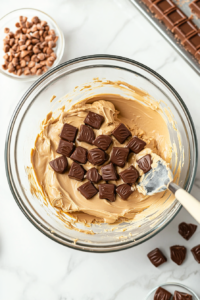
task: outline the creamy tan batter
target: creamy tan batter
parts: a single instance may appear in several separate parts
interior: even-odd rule
[[[137,165],[136,160],[148,153],[154,153],[159,155],[169,164],[172,154],[172,149],[168,130],[166,122],[160,114],[159,106],[153,105],[148,100],[145,93],[135,88],[135,100],[123,97],[118,94],[103,94],[89,97],[74,105],[67,112],[64,107],[59,113],[57,117],[53,117],[53,113],[49,113],[41,125],[41,131],[36,138],[35,145],[31,152],[31,159],[32,165],[37,181],[45,199],[50,202],[52,206],[60,209],[80,222],[89,223],[96,222],[113,223],[128,220],[136,219],[139,214],[147,208],[152,207],[153,211],[164,204],[166,200],[170,198],[170,191],[159,193],[153,196],[145,196],[136,189],[126,202],[116,195],[116,202],[111,202],[100,199],[98,194],[90,200],[83,197],[77,189],[77,188],[84,183],[68,178],[68,171],[64,174],[55,173],[49,165],[49,162],[59,156],[56,152],[60,138],[59,135],[64,124],[69,123],[79,129],[89,111],[97,113],[105,117],[105,121],[99,130],[94,130],[96,135],[105,134],[110,135],[115,127],[120,123],[124,123],[133,134],[144,140],[147,144],[144,150],[137,155],[133,154],[129,155],[129,159],[124,168],[117,167],[118,173],[133,164],[137,168],[142,176],[142,172]],[[113,136],[113,145],[106,151],[109,155],[113,146],[118,146],[122,147],[126,145],[130,139],[126,140],[124,144],[120,144]],[[76,146],[80,145],[88,149],[96,147],[82,142],[76,141]],[[93,167],[88,161],[83,167],[87,170]],[[120,180],[111,183],[118,185],[124,182]],[[73,160],[68,159],[70,166]],[[171,197],[170,205],[175,197]],[[145,105],[145,100],[149,105]],[[99,171],[102,166],[98,167]]]

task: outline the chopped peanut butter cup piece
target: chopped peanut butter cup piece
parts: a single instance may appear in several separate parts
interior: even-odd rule
[[[67,170],[68,164],[67,158],[65,156],[61,156],[49,162],[49,164],[54,171],[61,174],[65,172]]]
[[[90,181],[87,182],[80,186],[79,187],[77,190],[87,199],[90,199],[94,197],[98,192],[98,191]]]
[[[87,161],[87,149],[83,148],[85,147],[78,146],[70,157],[73,161],[80,162],[78,163],[85,164]]]
[[[122,144],[123,144],[128,137],[131,136],[131,133],[125,125],[121,123],[122,124],[120,124],[116,127],[112,133],[115,138]]]
[[[99,198],[101,199],[105,199],[111,201],[109,202],[114,202],[115,200],[115,185],[113,184],[99,184]]]
[[[151,156],[152,155],[148,154],[146,155],[137,161],[139,168],[145,173],[146,173],[151,169],[151,165],[152,161]]]
[[[82,181],[84,178],[85,170],[82,166],[75,162],[73,162],[70,169],[69,174],[68,173],[69,178],[74,179],[80,181]]]
[[[154,295],[154,300],[170,300],[172,296],[172,294],[166,290],[161,287],[159,287],[156,291]]]
[[[129,148],[115,147],[113,147],[111,157],[111,162],[116,165],[120,167],[124,167],[128,157],[129,152]]]
[[[90,169],[89,169],[86,174],[86,178],[92,182],[97,183],[102,179],[101,175],[100,175],[95,167]]]
[[[92,128],[86,125],[81,125],[78,137],[77,136],[77,140],[83,142],[87,143],[92,144],[95,138],[95,136],[94,132]]]
[[[137,137],[135,135],[129,142],[127,145],[128,148],[133,152],[137,154],[141,151],[143,150],[146,145],[146,142],[145,142]]]
[[[104,120],[104,117],[96,113],[90,111],[86,117],[84,121],[85,124],[90,126],[96,129],[100,129],[101,126]]]
[[[178,231],[179,233],[184,239],[189,240],[192,236],[196,230],[197,228],[197,226],[193,224],[188,224],[184,222],[183,222],[179,224],[179,231]]]
[[[191,251],[196,261],[200,264],[200,245],[197,245],[197,246],[191,249]]]
[[[184,262],[186,255],[186,251],[187,251],[185,247],[183,246],[176,245],[171,247],[170,248],[171,257],[172,261],[173,261],[178,265],[182,265],[183,261]]]
[[[175,291],[174,294],[173,300],[192,300],[192,295],[185,293],[177,291]]]
[[[133,191],[130,185],[126,184],[122,184],[120,185],[116,188],[117,195],[118,194],[123,200],[127,200],[129,196],[133,193]]]
[[[93,142],[93,144],[104,151],[106,151],[109,147],[112,142],[112,140],[110,136],[106,135],[99,135]]]
[[[70,156],[72,153],[74,149],[74,147],[73,143],[61,139],[59,143],[58,147],[56,151],[58,153],[64,155],[68,157],[70,157]]]
[[[63,139],[68,141],[69,142],[74,142],[76,137],[77,132],[77,128],[69,124],[64,124],[64,125],[61,132],[60,137]]]
[[[161,249],[157,248],[153,250],[147,255],[152,264],[156,267],[157,267],[166,262],[167,260],[166,258],[160,250]]]
[[[118,178],[116,170],[113,164],[111,163],[107,165],[106,165],[101,168],[101,173],[103,180],[108,181],[112,180],[116,181]]]
[[[137,170],[137,169],[132,166],[130,166],[130,167],[123,171],[119,173],[119,175],[124,182],[128,184],[134,184],[137,180],[139,176],[139,174]]]
[[[108,157],[105,152],[98,148],[95,148],[88,151],[88,160],[91,164],[95,165],[99,165],[98,166],[103,164],[108,158]]]

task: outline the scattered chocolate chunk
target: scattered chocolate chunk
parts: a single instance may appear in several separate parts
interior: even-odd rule
[[[120,124],[116,127],[112,133],[115,138],[122,144],[123,144],[128,137],[131,136],[131,133],[125,125],[121,123],[122,124]]]
[[[86,199],[90,199],[94,197],[98,192],[98,191],[90,181],[87,182],[83,184],[84,185],[79,186],[78,190]]]
[[[200,32],[196,32],[186,38],[183,42],[183,44],[186,50],[190,52],[191,54],[195,55],[195,54],[200,47]]]
[[[99,184],[99,198],[101,199],[105,199],[110,201],[113,202],[115,201],[115,185],[113,184]]]
[[[167,260],[166,258],[160,250],[161,249],[157,248],[153,250],[147,255],[152,264],[156,267],[157,267],[166,262]]]
[[[112,142],[112,140],[110,136],[106,135],[99,135],[93,142],[94,145],[103,150],[106,151],[109,147]]]
[[[64,124],[64,125],[61,132],[60,137],[63,139],[68,141],[69,142],[74,142],[77,134],[77,128],[69,124]]]
[[[80,162],[78,163],[85,164],[87,161],[87,150],[84,148],[80,146],[78,146],[70,157],[73,161]]]
[[[192,300],[192,295],[185,293],[177,291],[175,291],[174,294],[173,300]]]
[[[88,170],[86,174],[86,178],[92,182],[97,183],[102,179],[101,175],[99,174],[96,168],[92,168]]]
[[[143,150],[146,145],[146,142],[145,142],[137,137],[135,135],[129,142],[127,145],[128,148],[133,152],[137,154],[141,151]]]
[[[133,191],[130,185],[126,184],[122,184],[120,185],[116,188],[117,195],[118,194],[123,200],[127,200],[129,196],[133,193]]]
[[[192,1],[189,5],[189,6],[193,14],[194,13],[199,19],[200,17],[200,0],[196,0]]]
[[[119,173],[119,175],[124,182],[128,184],[134,184],[138,178],[139,177],[139,173],[138,173],[137,169],[132,166],[130,166],[130,167],[123,171]]]
[[[90,111],[86,117],[84,121],[84,123],[96,129],[100,129],[101,126],[104,120],[104,117],[100,115]]]
[[[65,156],[70,157],[70,156],[72,153],[74,149],[74,147],[73,143],[69,142],[65,140],[60,139],[60,141],[57,149],[56,152]]]
[[[111,163],[107,165],[106,165],[101,168],[101,172],[103,180],[107,181],[114,180],[116,181],[118,179],[116,170],[113,164]]]
[[[177,265],[181,265],[184,261],[186,256],[186,248],[184,246],[180,246],[177,245],[170,247],[171,258]]]
[[[174,26],[179,24],[183,21],[187,19],[186,15],[178,8],[175,8],[175,9],[171,11],[164,16],[162,20],[167,27],[171,30],[172,30]]]
[[[65,172],[67,170],[68,164],[67,158],[64,156],[59,156],[59,157],[49,162],[49,164],[54,171],[61,174]]]
[[[154,295],[154,300],[170,300],[172,296],[172,294],[166,290],[161,287],[159,287],[156,291]]]
[[[86,142],[87,143],[92,144],[95,138],[95,136],[94,132],[92,128],[86,125],[81,125],[78,137],[77,138],[78,141]]]
[[[111,162],[116,165],[120,167],[124,167],[128,157],[129,151],[129,149],[127,148],[117,147],[113,147],[111,157]]]
[[[79,180],[77,181],[82,181],[84,178],[85,170],[82,166],[75,162],[73,162],[70,169],[68,176],[72,179]]]
[[[101,165],[107,160],[107,156],[105,152],[98,148],[95,148],[88,151],[88,160],[91,164],[96,165]]]
[[[150,6],[150,10],[154,13],[155,13],[156,18],[160,19],[161,21],[163,17],[163,15],[165,15],[166,14],[176,7],[174,3],[170,0],[158,0],[151,5],[153,6]]]
[[[197,228],[197,226],[193,224],[188,224],[184,222],[183,222],[179,224],[179,231],[178,231],[179,233],[184,239],[189,240],[192,236],[196,230]]]
[[[197,31],[197,27],[196,26],[193,22],[188,19],[184,21],[180,24],[176,26],[172,29],[172,31],[175,35],[178,38],[182,41],[184,41],[186,38],[187,37]]]
[[[146,173],[151,169],[151,165],[152,161],[151,156],[152,155],[148,154],[146,155],[137,161],[139,168],[145,173]]]
[[[195,259],[199,264],[200,262],[200,244],[195,247],[191,249],[191,251]]]

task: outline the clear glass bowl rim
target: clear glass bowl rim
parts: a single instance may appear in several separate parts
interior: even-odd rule
[[[56,26],[58,30],[60,35],[62,38],[62,45],[61,43],[62,50],[58,61],[56,64],[57,67],[62,58],[64,53],[65,47],[65,41],[64,36],[62,32],[57,23],[50,15],[43,11],[35,8],[25,7],[27,8],[21,8],[13,10],[6,14],[2,17],[0,18],[0,22],[5,18],[15,12],[25,10],[31,10],[37,12],[39,12],[45,15],[52,20],[52,21]],[[3,72],[0,67],[0,73],[4,75],[5,76],[9,77],[10,79],[17,80],[23,82],[34,81],[34,78],[30,76],[27,76],[27,78],[15,77],[11,76],[8,72]],[[49,70],[53,68],[51,67],[50,67]]]
[[[130,241],[121,243],[121,244],[113,248],[112,246],[102,247],[103,248],[90,245],[86,247],[81,245],[71,243],[66,239],[64,239],[57,234],[52,235],[50,232],[43,228],[36,218],[28,211],[23,208],[18,200],[17,196],[13,187],[9,169],[10,165],[9,158],[9,153],[10,139],[12,132],[12,128],[19,110],[25,101],[29,94],[36,89],[38,85],[53,74],[67,66],[82,62],[105,59],[107,60],[123,62],[131,64],[136,66],[146,71],[155,77],[165,85],[176,97],[179,103],[182,107],[185,112],[189,122],[190,128],[193,134],[193,139],[194,151],[193,156],[196,163],[192,171],[189,184],[187,190],[189,192],[191,191],[194,181],[197,169],[198,161],[198,146],[196,133],[193,121],[189,111],[187,107],[182,99],[178,93],[171,85],[171,84],[155,71],[143,64],[131,59],[125,57],[113,55],[101,54],[91,55],[75,58],[60,64],[49,70],[44,74],[39,77],[28,89],[24,94],[17,105],[14,111],[8,126],[5,144],[5,150],[4,154],[6,174],[9,187],[16,202],[19,207],[23,213],[32,224],[41,232],[47,236],[51,239],[61,244],[70,248],[87,252],[100,253],[114,252],[124,250],[138,245],[144,242],[153,237],[166,227],[175,217],[178,214],[182,207],[182,206],[179,202],[179,207],[170,220],[169,220],[164,224],[160,225],[160,228],[136,244],[134,244]]]

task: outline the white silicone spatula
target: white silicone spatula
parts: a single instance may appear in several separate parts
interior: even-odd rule
[[[187,192],[176,184],[172,182],[173,178],[173,175],[170,169],[167,167],[165,162],[160,158],[158,162],[156,167],[151,169],[150,171],[143,175],[139,184],[139,185],[145,193],[147,195],[152,195],[165,190],[168,189],[174,194],[176,198],[194,218],[199,224],[200,222],[200,202]]]

